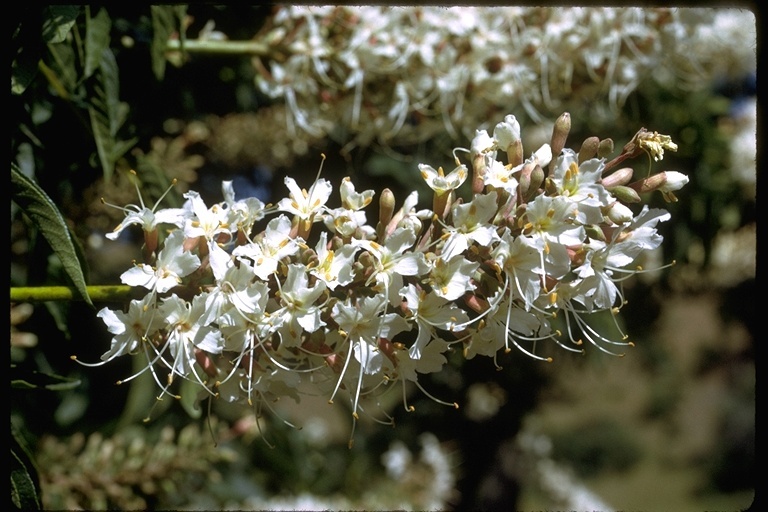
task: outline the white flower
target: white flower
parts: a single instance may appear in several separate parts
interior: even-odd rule
[[[584,239],[586,235],[584,227],[575,222],[579,210],[571,201],[561,196],[550,197],[545,195],[540,195],[528,204],[525,215],[527,222],[524,227],[527,233],[540,237],[547,243],[553,242],[566,246],[579,245]],[[549,247],[545,247],[545,251],[549,251]]]
[[[260,199],[253,197],[236,200],[232,181],[222,181],[222,191],[225,202],[228,206],[226,220],[227,225],[236,227],[247,237],[250,233],[254,223],[264,218],[265,212],[265,205]]]
[[[161,319],[157,316],[154,304],[154,297],[150,293],[140,300],[132,300],[126,313],[103,308],[96,315],[104,321],[109,332],[114,335],[110,349],[101,356],[102,361],[107,362],[122,355],[136,353],[139,347],[153,335],[158,327],[162,325]]]
[[[461,186],[468,176],[468,171],[466,165],[460,164],[446,176],[441,166],[436,170],[431,166],[423,164],[418,165],[422,178],[426,181],[427,185],[439,195],[455,190]]]
[[[409,329],[408,323],[399,315],[395,313],[384,313],[387,301],[385,297],[378,295],[376,296],[359,298],[354,301],[350,298],[343,302],[337,302],[333,307],[333,318],[351,345],[351,349],[347,354],[341,374],[331,397],[332,401],[344,378],[351,358],[349,353],[353,353],[360,365],[353,405],[353,416],[357,417],[358,403],[364,374],[375,374],[382,368],[383,356],[378,348],[380,340],[390,340],[399,333]]]
[[[437,295],[447,300],[454,300],[475,289],[472,279],[473,274],[479,267],[479,263],[470,262],[459,253],[447,260],[442,257],[438,257],[431,266],[427,281]]]
[[[333,290],[338,286],[345,286],[354,280],[353,265],[355,254],[359,249],[358,245],[351,244],[345,245],[334,251],[328,249],[327,232],[322,232],[315,249],[318,259],[318,264],[310,267],[310,273],[324,282],[329,289]]]
[[[124,272],[121,276],[121,281],[125,284],[131,286],[141,286],[159,293],[163,293],[180,284],[182,278],[194,272],[200,266],[200,260],[196,255],[184,250],[183,246],[185,238],[183,231],[178,230],[173,232],[166,238],[164,246],[160,252],[155,267],[145,264],[137,264],[132,268]]]
[[[309,287],[306,266],[297,264],[289,264],[287,276],[280,289],[280,298],[282,305],[281,309],[273,313],[281,318],[282,324],[279,332],[286,346],[296,346],[300,340],[302,329],[310,333],[315,331],[325,324],[321,317],[322,310],[317,301],[327,288],[323,281],[317,281],[313,287]]]
[[[418,333],[417,338],[409,350],[409,356],[414,359],[419,359],[424,349],[433,337],[434,329],[451,330],[454,325],[469,321],[467,314],[453,303],[432,292],[427,293],[418,289],[414,285],[410,284],[400,290],[400,295],[406,300],[406,305],[418,327]]]
[[[497,212],[497,193],[493,191],[488,194],[476,194],[472,202],[457,205],[452,208],[453,224],[446,229],[446,239],[441,254],[443,258],[449,259],[455,255],[463,253],[469,246],[470,241],[482,245],[490,245],[492,241],[498,239],[495,226],[489,223]]]
[[[514,300],[507,297],[493,310],[491,314],[485,317],[485,322],[472,337],[469,344],[465,348],[465,356],[469,359],[477,354],[489,356],[496,358],[498,350],[502,347],[509,351],[510,342],[523,352],[536,359],[543,360],[548,359],[537,355],[531,350],[526,349],[521,343],[525,343],[534,347],[537,342],[552,338],[548,322],[541,314],[534,310],[526,311],[516,305]]]
[[[299,218],[306,221],[311,221],[315,215],[321,212],[325,204],[328,200],[332,191],[332,186],[327,180],[323,179],[316,180],[312,185],[308,191],[304,189],[300,189],[294,179],[290,177],[285,177],[284,181],[290,192],[289,198],[284,198],[280,200],[277,206],[278,210],[294,214]]]
[[[561,197],[565,197],[574,204],[579,213],[577,217],[582,224],[599,224],[602,220],[601,208],[610,204],[613,199],[610,194],[600,182],[604,167],[604,159],[591,159],[578,164],[578,154],[571,149],[565,148],[557,160],[551,177]]]
[[[486,130],[476,130],[475,135],[471,142],[470,152],[473,162],[476,156],[483,155],[492,160],[495,160],[497,152],[495,140],[490,136]]]
[[[512,175],[514,171],[519,169],[511,169],[497,160],[492,160],[486,169],[483,178],[484,184],[494,188],[504,190],[511,194],[515,194],[518,187],[518,180]]]
[[[230,255],[221,247],[220,243],[230,241],[232,237],[228,220],[227,210],[216,203],[209,209],[203,200],[197,192],[191,191],[183,195],[187,199],[186,208],[192,210],[193,215],[187,218],[184,227],[184,233],[188,239],[199,237],[205,239],[208,250],[208,261],[217,280],[222,278],[228,267],[232,264]]]
[[[345,177],[340,185],[339,190],[343,207],[347,209],[356,211],[365,208],[370,204],[375,193],[373,190],[368,190],[358,193],[355,189],[354,185],[349,177]]]
[[[125,228],[131,225],[136,224],[140,225],[145,232],[152,232],[156,230],[159,224],[171,224],[182,228],[184,220],[184,209],[164,209],[157,211],[157,207],[173,186],[173,182],[151,209],[147,208],[144,203],[143,198],[136,182],[134,182],[141,206],[130,204],[124,207],[109,204],[102,200],[108,206],[122,210],[127,214],[124,219],[112,232],[105,235],[109,240],[116,240]]]
[[[290,237],[291,227],[291,221],[284,215],[280,215],[269,222],[264,232],[252,243],[236,247],[232,253],[237,259],[248,258],[253,262],[253,273],[264,281],[268,281],[274,274],[280,261],[285,258],[295,255],[298,251],[300,239],[294,239]]]
[[[403,284],[402,276],[422,275],[429,269],[423,254],[419,252],[408,252],[416,240],[416,233],[410,229],[398,228],[393,234],[388,237],[383,245],[367,240],[357,240],[357,244],[369,252],[375,258],[375,266],[372,274],[367,284],[376,281],[380,291],[384,291],[393,306],[399,304],[400,300],[398,293]]]
[[[174,374],[187,379],[191,377],[204,388],[208,389],[209,385],[203,381],[194,367],[198,359],[198,351],[210,354],[220,354],[223,347],[223,339],[219,329],[211,325],[204,325],[201,319],[205,311],[206,293],[194,297],[191,303],[180,298],[175,294],[165,299],[159,308],[159,312],[164,318],[167,324],[168,336],[167,346],[170,351],[172,362],[168,363],[172,372],[169,384]]]
[[[324,218],[325,226],[333,233],[337,233],[342,237],[348,239],[353,237],[360,238],[372,238],[375,234],[375,230],[366,224],[367,220],[365,212],[344,208],[336,208],[328,211]]]

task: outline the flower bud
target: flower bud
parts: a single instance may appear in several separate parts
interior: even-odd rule
[[[557,119],[554,125],[550,146],[552,151],[553,159],[550,165],[549,171],[551,172],[554,166],[556,159],[560,154],[565,146],[565,143],[571,127],[571,120],[569,112],[565,112]]]
[[[633,212],[625,205],[618,201],[617,201],[606,207],[603,213],[613,222],[616,224],[622,224],[626,222],[630,222],[634,217]]]
[[[677,198],[672,192],[680,189],[688,183],[689,179],[687,176],[681,173],[673,171],[666,171],[661,174],[666,174],[666,182],[659,189],[666,202],[677,202]]]
[[[593,240],[597,240],[605,242],[606,238],[604,233],[602,229],[598,226],[594,225],[585,225],[585,230],[588,237]]]
[[[580,164],[587,160],[594,158],[597,154],[600,142],[598,137],[593,136],[588,138],[583,142],[581,147],[578,153],[578,163]]]
[[[689,182],[689,177],[681,173],[674,171],[665,171],[660,174],[665,175],[665,183],[661,186],[659,190],[663,192],[668,192],[675,191],[680,189]]]
[[[520,126],[514,115],[506,115],[504,121],[497,124],[493,131],[493,137],[496,142],[496,145],[498,149],[506,152],[513,143],[520,140],[521,132]]]
[[[523,163],[524,158],[523,151],[522,140],[518,139],[509,146],[507,150],[507,156],[509,165],[515,167]]]
[[[636,190],[627,186],[620,185],[622,186],[617,186],[608,190],[618,199],[624,203],[637,203],[641,201],[641,198]]]
[[[484,189],[484,179],[487,169],[487,157],[494,161],[496,156],[496,151],[491,149],[494,147],[494,141],[485,130],[476,130],[476,135],[471,144],[470,152],[473,170],[472,177],[472,190],[473,194],[482,193]]]
[[[628,167],[618,170],[607,176],[602,178],[601,182],[604,187],[610,190],[613,187],[622,185],[626,185],[631,180],[633,173],[633,169]]]
[[[524,198],[526,202],[531,200],[537,195],[538,191],[545,179],[545,173],[540,165],[536,165],[533,169],[530,175],[530,184]]]
[[[380,195],[379,216],[379,222],[383,225],[387,225],[392,218],[395,207],[395,198],[393,192],[389,188],[385,188]]]
[[[600,141],[598,148],[597,155],[600,158],[604,158],[613,153],[614,149],[614,143],[612,139],[608,138]]]
[[[530,187],[531,181],[531,174],[533,170],[533,166],[526,164],[521,170],[518,177],[518,192],[523,199],[527,194]]]
[[[690,181],[687,176],[681,173],[673,171],[665,171],[630,184],[629,187],[640,193],[645,193],[659,190],[668,202],[674,202],[677,200],[672,192],[681,188]]]

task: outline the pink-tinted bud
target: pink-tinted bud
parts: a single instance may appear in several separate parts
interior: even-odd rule
[[[601,182],[604,187],[610,190],[613,187],[617,186],[626,185],[631,180],[633,173],[633,169],[628,167],[618,170],[605,177],[602,178]]]

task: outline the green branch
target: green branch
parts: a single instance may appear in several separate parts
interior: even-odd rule
[[[177,39],[172,39],[167,42],[166,52],[180,51],[184,52],[205,53],[220,54],[253,55],[264,56],[270,54],[270,49],[268,45],[255,41],[202,40],[184,40],[183,43]]]
[[[37,287],[10,287],[10,298],[12,303],[31,302],[58,301],[68,301],[83,300],[81,295],[74,287],[58,286],[41,286]],[[137,298],[137,292],[143,291],[127,285],[106,285],[104,286],[87,286],[87,292],[93,302],[100,301],[104,302],[113,301],[122,301]]]

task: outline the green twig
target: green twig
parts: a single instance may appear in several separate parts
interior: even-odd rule
[[[31,302],[58,301],[69,301],[82,300],[82,298],[74,287],[58,286],[41,286],[37,287],[10,287],[10,298],[12,303]],[[137,298],[137,292],[143,291],[127,285],[106,285],[104,286],[86,286],[88,294],[93,301],[122,301]]]
[[[270,50],[268,45],[255,41],[202,40],[193,40],[187,39],[182,42],[176,39],[168,40],[166,48],[166,52],[179,51],[201,53],[248,55],[253,55],[264,56],[269,54]]]

